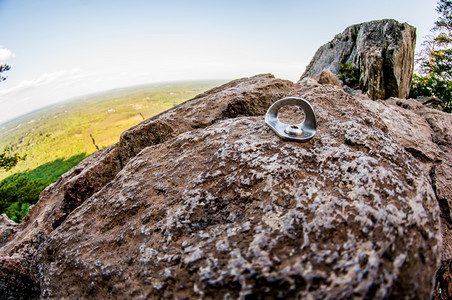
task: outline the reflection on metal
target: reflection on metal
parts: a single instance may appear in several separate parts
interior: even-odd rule
[[[316,134],[316,120],[312,106],[307,100],[297,97],[286,97],[275,102],[268,110],[266,114],[265,121],[276,134],[282,138],[288,140],[301,142],[305,142],[311,139]],[[298,106],[304,111],[304,120],[298,124],[289,124],[281,122],[278,118],[278,113],[281,108],[287,106]]]

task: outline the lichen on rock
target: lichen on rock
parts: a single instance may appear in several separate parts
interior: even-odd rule
[[[265,298],[347,299],[352,298],[429,298],[434,288],[435,272],[440,263],[442,242],[439,199],[449,204],[447,166],[446,153],[450,153],[450,134],[446,132],[449,115],[420,106],[406,108],[396,103],[404,100],[372,101],[364,95],[350,96],[337,86],[312,84],[299,85],[267,75],[238,80],[214,89],[164,113],[150,119],[124,133],[119,143],[85,160],[44,193],[28,218],[11,233],[0,250],[0,256],[18,258],[14,265],[32,279],[28,289],[38,292],[42,298]],[[318,126],[316,137],[305,144],[280,140],[265,124],[263,115],[271,104],[283,96],[298,96],[310,100],[315,110]],[[79,194],[73,187],[86,183]],[[417,141],[416,130],[426,141]],[[441,218],[445,217],[446,209],[441,209]]]
[[[320,125],[318,137],[305,144],[282,141],[266,126],[262,117],[239,117],[218,121],[209,126],[188,131],[161,143],[145,148],[129,161],[106,188],[94,195],[70,215],[66,221],[54,231],[40,249],[36,259],[36,267],[42,276],[41,294],[49,297],[110,295],[129,297],[135,296],[172,298],[177,296],[215,298],[221,297],[332,298],[365,297],[373,298],[429,296],[439,257],[441,240],[436,199],[428,177],[416,165],[416,160],[389,135],[383,121],[356,100],[338,89],[320,87],[312,90],[294,92],[312,101],[318,115]],[[334,96],[337,106],[324,105]],[[354,109],[353,122],[344,112]]]

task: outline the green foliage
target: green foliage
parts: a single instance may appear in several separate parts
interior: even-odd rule
[[[29,206],[36,203],[39,197],[40,192],[48,185],[37,180],[33,180],[23,175],[14,175],[0,182],[0,213],[4,213],[12,220],[19,223],[28,211]]]
[[[340,78],[344,83],[346,85],[352,88],[356,88],[359,87],[359,70],[352,64],[341,63],[340,66],[339,70],[340,74]]]
[[[45,186],[45,184],[36,180],[32,180],[25,176],[15,175],[11,177],[0,182],[0,206],[3,210],[10,205],[15,202],[24,203],[36,203],[40,192]]]
[[[438,2],[438,5],[436,11],[441,15],[435,23],[435,28],[433,29],[439,32],[439,34],[435,39],[438,43],[443,44],[450,44],[452,41],[452,0],[442,0]]]
[[[58,159],[52,162],[44,164],[33,170],[15,174],[5,179],[0,182],[0,213],[4,213],[12,220],[19,223],[28,211],[28,207],[37,202],[40,192],[47,186],[58,179],[63,174],[87,156],[83,153],[66,160]]]
[[[0,82],[6,80],[7,77],[6,77],[1,74],[2,73],[6,71],[10,70],[10,66],[6,64],[2,64],[4,65],[0,65],[0,78]]]
[[[58,180],[58,178],[80,162],[81,161],[88,156],[86,153],[82,153],[75,155],[68,159],[64,159],[60,158],[50,162],[41,165],[33,170],[19,173],[33,180],[37,180],[42,182],[48,185]]]
[[[5,214],[13,221],[19,224],[28,212],[29,208],[32,204],[28,203],[23,203],[15,202],[9,206],[5,211]]]
[[[8,171],[17,165],[18,162],[25,159],[26,155],[21,156],[18,153],[10,154],[10,149],[6,146],[3,151],[3,153],[0,153],[0,170],[3,169],[6,171]]]
[[[452,98],[452,81],[443,80],[435,76],[431,76],[429,77],[425,76],[421,76],[414,74],[411,88],[409,97],[416,98],[420,96],[429,96],[433,97],[436,96],[444,102],[443,111],[451,113],[452,111],[452,101],[450,101]],[[450,99],[447,101],[442,99]]]
[[[452,0],[441,0],[438,2],[437,11],[440,16],[433,29],[436,35],[428,38],[423,44],[423,48],[419,56],[418,62],[421,75],[414,74],[409,97],[416,98],[420,96],[435,97],[439,99],[444,103],[443,110],[447,112],[452,112]]]

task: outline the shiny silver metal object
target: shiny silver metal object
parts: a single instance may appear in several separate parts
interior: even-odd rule
[[[299,97],[286,97],[275,102],[268,110],[266,114],[265,121],[277,135],[284,139],[292,141],[305,142],[311,139],[316,134],[316,120],[312,106],[307,100]],[[287,106],[298,106],[303,110],[305,119],[300,124],[289,124],[281,122],[278,118],[278,113],[281,108]]]

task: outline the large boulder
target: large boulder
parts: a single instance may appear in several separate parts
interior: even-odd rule
[[[148,298],[236,298],[248,296],[254,298],[349,298],[353,296],[372,298],[430,296],[438,263],[441,239],[438,218],[438,206],[427,175],[421,175],[412,156],[383,133],[384,124],[366,125],[362,114],[352,123],[343,118],[331,118],[332,110],[318,108],[321,132],[315,141],[303,145],[283,141],[266,126],[263,117],[242,117],[221,121],[206,128],[182,134],[167,142],[144,149],[132,159],[110,184],[79,207],[49,238],[40,249],[34,265],[41,275],[41,294],[50,298],[81,297],[101,298],[107,296],[125,298],[141,296]],[[322,99],[313,99],[314,103],[321,104]],[[340,104],[351,101],[345,97]],[[372,142],[372,138],[380,139],[379,143]]]
[[[340,70],[341,64],[350,64],[359,83],[357,87],[373,99],[386,99],[391,97],[406,98],[409,93],[414,65],[414,53],[416,37],[416,29],[406,23],[402,24],[392,19],[386,19],[349,26],[342,33],[335,36],[333,40],[319,48],[300,79],[300,81],[307,77],[317,76],[325,69],[329,70],[339,78],[341,74]]]
[[[239,79],[199,95],[193,99],[155,117],[149,119],[123,133],[120,142],[109,147],[102,149],[84,160],[65,174],[56,182],[41,192],[38,203],[30,208],[29,212],[20,225],[16,225],[4,216],[0,216],[0,234],[2,238],[0,242],[0,296],[21,293],[33,295],[39,289],[38,274],[29,271],[31,262],[34,258],[37,250],[53,230],[60,226],[72,211],[109,183],[123,167],[132,158],[144,148],[168,140],[177,135],[187,131],[208,126],[221,119],[230,118],[245,114],[256,115],[262,115],[273,102],[285,95],[293,85],[291,82],[274,78],[270,73],[249,78]],[[35,278],[24,280],[11,280],[12,275],[2,278],[2,274],[16,274],[18,278]],[[222,101],[218,101],[219,94],[223,94]]]
[[[441,226],[447,243],[451,183],[450,172],[451,137],[448,129],[452,124],[450,115],[404,100],[372,101],[364,95],[351,96],[337,86],[312,84],[303,86],[265,75],[235,81],[207,92],[179,106],[148,120],[124,133],[119,143],[88,158],[45,191],[23,224],[15,226],[4,221],[0,232],[5,232],[0,254],[0,293],[5,296],[29,294],[47,298],[282,298],[340,299],[355,298],[429,298],[434,288],[435,274],[441,259],[447,276],[449,255],[442,250]],[[270,105],[283,96],[301,96],[312,102],[317,118],[317,136],[305,144],[281,140],[266,126],[263,116]],[[447,293],[440,281],[436,286],[437,295]],[[7,274],[16,274],[8,281]]]

